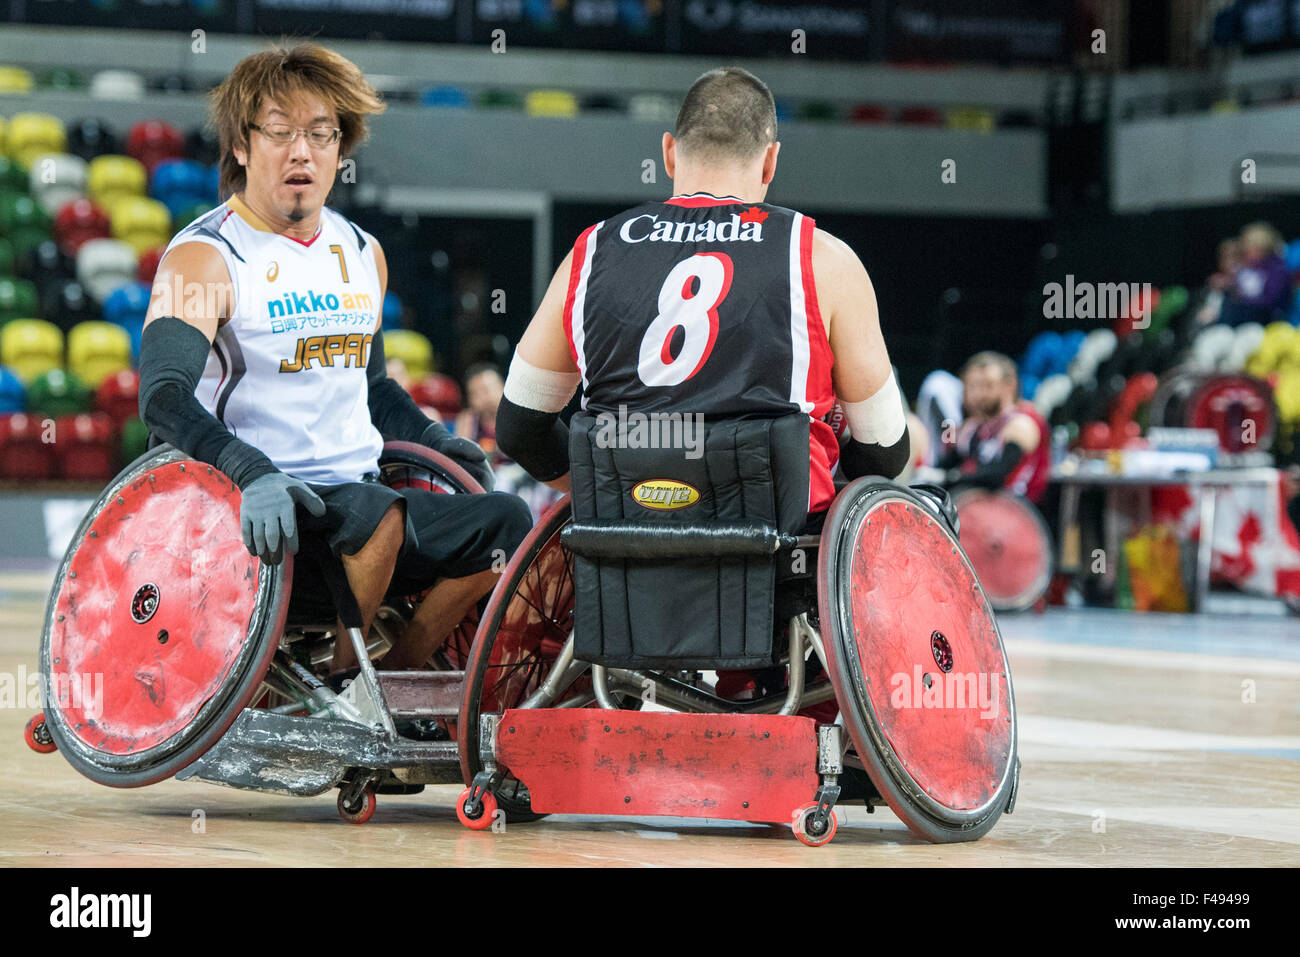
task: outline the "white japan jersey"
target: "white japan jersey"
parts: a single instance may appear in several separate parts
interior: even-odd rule
[[[335,211],[324,208],[316,238],[306,243],[269,230],[236,196],[175,235],[168,249],[187,242],[203,242],[220,251],[234,286],[234,307],[230,318],[218,328],[195,397],[238,438],[264,453],[278,469],[300,480],[321,484],[356,482],[366,473],[376,473],[383,440],[370,418],[366,369],[371,343],[383,311],[372,237]]]

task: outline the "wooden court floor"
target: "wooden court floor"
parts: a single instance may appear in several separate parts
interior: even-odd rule
[[[886,809],[840,808],[840,833],[826,848],[805,848],[787,828],[718,821],[557,816],[497,833],[466,831],[452,811],[458,787],[438,786],[414,796],[382,796],[374,820],[358,828],[337,818],[333,793],[302,800],[171,780],[142,790],[113,790],[83,779],[57,755],[37,755],[21,740],[27,702],[0,694],[0,865],[27,866],[694,866],[1300,866],[1300,621],[1293,619],[1125,614],[1120,612],[1056,610],[1002,620],[1018,703],[1023,770],[1018,807],[986,837],[973,844],[931,846],[917,841]],[[39,633],[50,571],[0,572],[0,686],[36,669]]]

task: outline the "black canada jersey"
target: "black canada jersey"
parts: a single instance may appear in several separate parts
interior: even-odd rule
[[[619,411],[700,413],[709,418],[766,417],[802,411],[812,420],[811,506],[815,509],[834,494],[829,475],[838,457],[838,442],[822,419],[833,405],[830,350],[811,272],[814,220],[790,209],[701,194],[640,205],[584,230],[575,244],[564,313],[564,329],[583,382],[583,408],[594,413]]]

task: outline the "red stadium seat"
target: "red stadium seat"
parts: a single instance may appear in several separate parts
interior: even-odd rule
[[[108,416],[102,413],[84,413],[57,418],[55,426],[57,439],[55,443],[59,474],[62,478],[81,480],[107,480],[115,474],[117,462],[117,445],[114,441],[113,425]]]
[[[65,203],[56,216],[54,223],[54,236],[62,252],[74,258],[82,245],[89,240],[99,238],[109,238],[111,234],[111,225],[108,215],[98,206],[89,199],[82,198]]]
[[[461,411],[462,405],[461,391],[455,380],[449,376],[441,374],[434,374],[425,377],[411,387],[410,393],[417,404],[433,408],[444,421],[449,421]]]
[[[128,135],[126,149],[127,154],[142,163],[150,173],[160,163],[166,160],[184,158],[185,143],[183,134],[171,124],[156,120],[146,120],[133,125]]]
[[[138,415],[138,400],[139,376],[135,370],[124,370],[104,379],[95,394],[94,406],[97,411],[107,415],[115,430],[120,432],[131,417]]]
[[[850,110],[849,121],[856,124],[886,124],[890,122],[890,112],[885,106],[874,104],[857,104]]]
[[[939,127],[944,125],[944,118],[940,111],[933,107],[904,107],[899,114],[899,121],[903,124]]]
[[[136,277],[137,281],[152,284],[162,257],[166,247],[162,245],[144,251],[141,255],[137,266]]]
[[[51,478],[55,473],[55,444],[42,441],[42,419],[23,413],[0,416],[0,477],[27,480],[41,480]]]

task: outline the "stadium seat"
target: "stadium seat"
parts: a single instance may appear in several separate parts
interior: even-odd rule
[[[803,104],[798,113],[799,119],[807,121],[818,122],[836,121],[839,117],[839,112],[834,104],[826,101],[810,101]]]
[[[204,165],[193,160],[167,160],[158,164],[153,171],[150,191],[153,198],[163,203],[173,217],[194,206],[208,201],[207,170]]]
[[[60,416],[55,421],[57,471],[60,477],[72,480],[107,480],[117,472],[118,450],[114,441],[114,429],[108,417],[102,413],[86,413]]]
[[[120,153],[121,145],[118,137],[104,121],[91,117],[74,121],[68,128],[68,151],[89,162],[100,155],[112,155]]]
[[[51,236],[51,220],[44,210],[33,198],[25,194],[2,193],[0,197],[0,235],[4,235],[11,243],[20,262],[33,247]]]
[[[196,82],[187,74],[176,72],[152,75],[146,82],[146,90],[167,94],[176,94],[192,92],[196,89]]]
[[[47,153],[63,153],[66,142],[66,134],[62,121],[50,114],[30,112],[14,114],[9,120],[7,134],[7,154],[25,168],[30,170],[36,158]]]
[[[426,90],[420,96],[420,105],[447,108],[468,109],[471,104],[469,94],[462,88],[454,86],[443,85]]]
[[[91,239],[109,238],[111,234],[110,221],[106,213],[89,199],[79,198],[65,204],[55,216],[53,228],[54,237],[65,254],[75,257],[83,244]]]
[[[137,263],[137,258],[131,246],[115,239],[96,239],[85,242],[77,252],[77,280],[89,295],[97,302],[102,304],[113,291],[123,284],[134,280]]]
[[[88,81],[81,73],[65,67],[54,67],[41,73],[37,80],[38,86],[54,90],[75,92],[84,90],[88,88]]]
[[[17,258],[12,245],[6,238],[0,236],[0,277],[12,277],[16,275],[17,262]]]
[[[29,280],[5,277],[0,279],[0,326],[16,318],[35,317],[40,314],[38,293],[35,284]]]
[[[61,368],[52,368],[34,377],[28,385],[28,405],[30,413],[53,418],[90,411],[90,393],[76,377]]]
[[[137,264],[136,281],[152,284],[165,249],[163,244],[149,249],[142,253]]]
[[[449,423],[462,409],[462,395],[459,385],[452,377],[442,374],[431,374],[420,379],[411,386],[410,393],[415,402],[419,405],[433,409],[443,421]]]
[[[146,91],[143,76],[132,71],[122,70],[102,70],[94,75],[90,84],[90,94],[92,98],[111,100],[140,100]]]
[[[0,66],[0,94],[20,95],[31,92],[33,85],[33,77],[29,71],[17,67],[7,66]]]
[[[0,330],[0,363],[10,368],[29,388],[29,402],[31,397],[30,389],[35,379],[51,370],[60,369],[63,359],[64,334],[53,324],[43,320],[31,318],[19,318],[8,321]]]
[[[123,463],[129,463],[146,453],[149,436],[148,428],[144,424],[137,416],[133,416],[124,423],[121,430],[121,454]]]
[[[75,263],[73,259],[62,252],[54,239],[45,239],[30,249],[22,259],[19,272],[36,286],[39,300],[43,302],[48,298],[49,289],[56,280],[75,278]]]
[[[385,353],[388,360],[398,359],[402,361],[412,381],[428,376],[433,371],[433,351],[429,340],[421,334],[412,330],[396,329],[385,334],[384,339]]]
[[[612,95],[604,93],[592,93],[583,96],[580,101],[580,110],[584,113],[622,113],[626,109],[623,101]]]
[[[131,368],[131,344],[129,335],[122,326],[104,321],[92,321],[79,324],[68,332],[66,342],[67,368],[90,389],[97,389],[101,383],[111,376]]]
[[[77,280],[58,280],[49,288],[43,306],[44,317],[65,332],[82,322],[96,320],[102,318],[102,307],[84,289]]]
[[[565,118],[577,116],[578,111],[578,102],[575,96],[567,91],[555,90],[535,90],[528,93],[525,98],[525,112],[531,116],[558,117]]]
[[[899,122],[903,124],[938,127],[943,125],[943,117],[937,109],[930,107],[908,106],[901,109],[898,115]]]
[[[102,155],[90,161],[87,195],[111,215],[111,207],[118,198],[133,196],[145,197],[148,173],[143,165],[131,157],[118,155]]]
[[[56,463],[53,443],[43,441],[41,418],[23,413],[0,416],[0,477],[32,481],[37,481],[54,477]]]
[[[476,106],[481,109],[506,109],[517,110],[523,108],[523,99],[517,92],[504,90],[487,90],[478,95]]]
[[[41,205],[49,217],[54,218],[64,205],[84,195],[88,171],[86,162],[79,157],[68,153],[49,153],[36,157],[29,171],[29,192]]]
[[[891,120],[890,113],[886,106],[875,104],[857,104],[850,109],[849,116],[849,121],[854,124],[867,125],[888,124]]]
[[[176,231],[183,229],[195,220],[209,212],[214,208],[214,204],[204,203],[199,203],[180,210],[173,218],[173,226]]]
[[[629,98],[627,111],[630,118],[636,121],[672,124],[675,120],[678,108],[676,104],[669,98],[660,94],[636,94]]]
[[[133,361],[138,362],[141,337],[145,318],[150,302],[151,286],[146,283],[132,281],[119,286],[104,302],[104,319],[123,328],[130,338]]]
[[[9,414],[25,411],[26,405],[26,389],[20,378],[10,369],[0,365],[0,414]]]
[[[166,206],[157,200],[141,197],[120,198],[109,210],[113,238],[121,240],[131,246],[137,258],[147,250],[159,245],[165,245],[171,237],[171,217]]]
[[[150,173],[162,162],[171,159],[183,159],[185,147],[184,137],[180,131],[170,124],[159,120],[146,120],[134,124],[129,131],[126,142],[126,153],[143,164]]]
[[[0,156],[0,193],[23,193],[27,192],[29,181],[27,171],[15,161],[6,156]]]
[[[123,370],[107,377],[100,384],[94,397],[94,408],[108,416],[116,431],[120,432],[131,418],[138,415],[139,376],[135,370]]]
[[[974,131],[984,133],[992,133],[996,127],[996,116],[989,110],[976,107],[960,107],[947,110],[947,125],[948,129]]]
[[[385,332],[402,328],[403,305],[401,300],[395,292],[387,290],[384,298],[382,316],[382,328]]]

